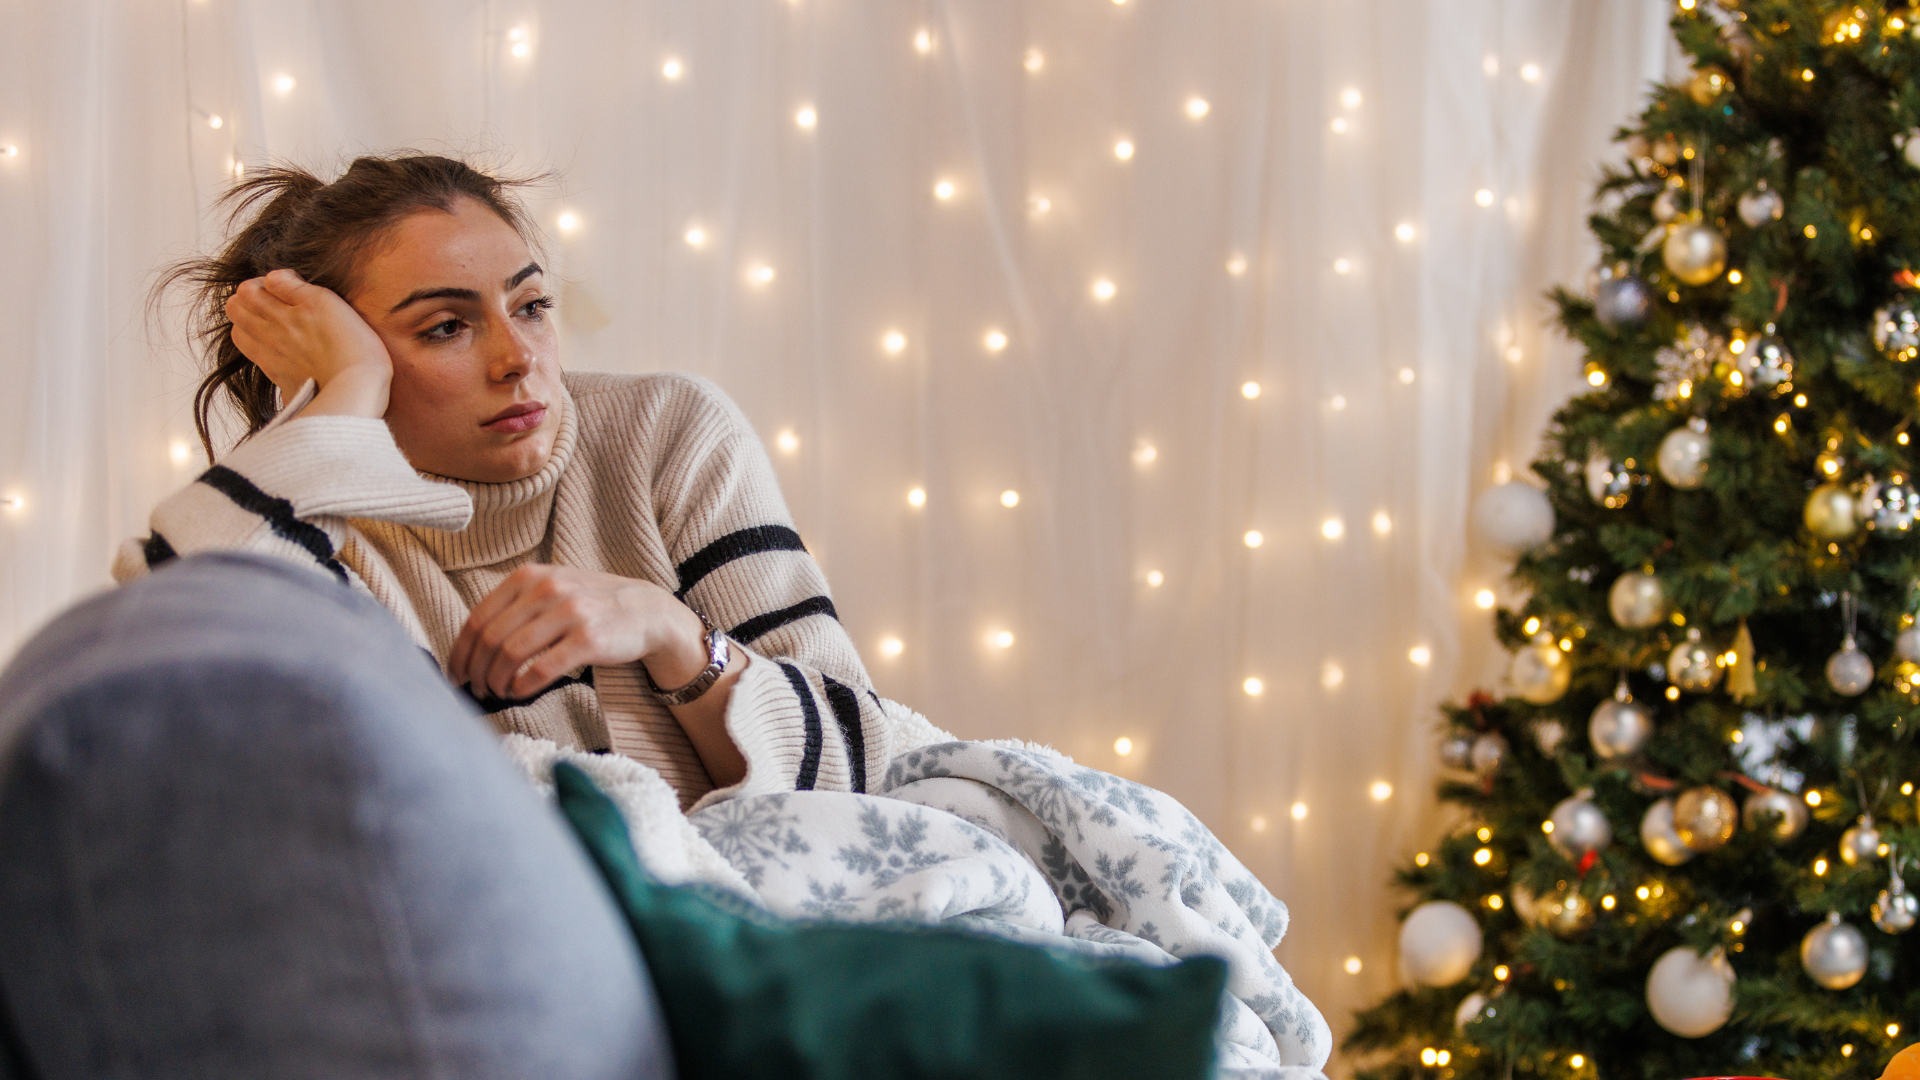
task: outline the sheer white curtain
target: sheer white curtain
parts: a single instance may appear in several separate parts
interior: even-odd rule
[[[142,302],[157,266],[218,238],[210,202],[238,165],[288,159],[331,174],[355,153],[409,147],[468,152],[565,176],[534,200],[560,274],[567,364],[618,371],[693,370],[722,383],[767,436],[795,514],[882,689],[965,736],[1024,736],[1172,792],[1195,810],[1293,907],[1294,928],[1280,955],[1335,1022],[1394,982],[1392,866],[1442,828],[1430,799],[1432,702],[1496,678],[1500,661],[1473,593],[1499,587],[1500,565],[1467,536],[1467,506],[1504,464],[1522,470],[1546,415],[1578,382],[1576,354],[1547,327],[1543,289],[1585,274],[1584,206],[1612,131],[1668,62],[1661,0],[1598,4],[1561,0],[1024,0],[171,0],[0,0],[8,34],[0,76],[0,273],[11,305],[0,349],[0,645],[16,643],[67,602],[104,584],[109,548],[200,466],[187,404],[195,367],[166,318],[151,324]]]

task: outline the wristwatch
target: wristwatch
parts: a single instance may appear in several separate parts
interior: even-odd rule
[[[670,706],[685,705],[697,699],[716,683],[726,669],[730,655],[730,639],[712,624],[700,609],[688,606],[699,619],[706,631],[705,637],[709,655],[709,664],[684,686],[672,691],[663,690],[654,681],[644,662],[639,666],[649,688],[663,704]]]

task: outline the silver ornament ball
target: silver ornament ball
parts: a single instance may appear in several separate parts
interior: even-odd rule
[[[1686,946],[1676,946],[1661,956],[1652,967],[1647,980],[1646,997],[1650,1013],[1661,1026],[1673,1034],[1686,1038],[1700,1038],[1717,1030],[1727,1022],[1732,1012],[1735,973],[1718,948],[1704,958]]]
[[[1843,642],[1842,648],[1834,653],[1828,660],[1825,671],[1828,682],[1836,692],[1848,696],[1857,696],[1870,687],[1873,680],[1874,670],[1871,660],[1860,650],[1852,637],[1848,636]]]
[[[1661,476],[1672,486],[1682,489],[1695,489],[1702,485],[1706,475],[1711,443],[1704,420],[1695,419],[1686,426],[1673,430],[1663,440],[1658,450],[1656,461]]]
[[[1784,201],[1778,193],[1768,188],[1763,180],[1753,190],[1742,195],[1737,202],[1737,212],[1742,221],[1750,228],[1757,228],[1764,224],[1782,218],[1784,214]]]
[[[1868,956],[1864,935],[1857,929],[1842,920],[1838,912],[1832,912],[1827,919],[1810,930],[1801,942],[1800,955],[1803,968],[1814,981],[1830,990],[1844,990],[1858,983],[1866,971]]]
[[[1400,928],[1399,941],[1402,967],[1413,981],[1427,986],[1442,987],[1454,984],[1465,978],[1480,955],[1483,943],[1480,927],[1472,915],[1460,905],[1449,901],[1428,901],[1411,911]]]
[[[1894,877],[1886,889],[1881,890],[1870,909],[1871,917],[1877,928],[1888,934],[1899,934],[1911,929],[1920,918],[1920,899],[1906,891],[1900,878]]]
[[[1785,342],[1779,337],[1769,333],[1751,341],[1746,351],[1746,370],[1750,378],[1761,388],[1772,388],[1792,379],[1794,371],[1793,357]]]
[[[1473,742],[1470,752],[1470,763],[1473,770],[1484,776],[1497,772],[1507,753],[1507,744],[1505,739],[1497,733],[1490,732],[1481,735]]]
[[[1710,852],[1723,846],[1735,833],[1738,811],[1730,796],[1712,786],[1701,786],[1688,790],[1675,799],[1673,815],[1675,833],[1685,846],[1697,853]]]
[[[1894,647],[1897,656],[1903,661],[1920,664],[1920,623],[1902,631],[1896,638]]]
[[[1677,866],[1689,861],[1696,853],[1686,845],[1674,828],[1674,799],[1664,798],[1652,804],[1643,817],[1640,828],[1641,841],[1650,856],[1664,865]]]
[[[1840,540],[1852,536],[1858,527],[1857,509],[1854,497],[1844,486],[1836,483],[1827,483],[1816,487],[1809,495],[1803,511],[1803,521],[1814,535],[1825,540]]]
[[[1585,465],[1585,476],[1587,489],[1594,501],[1609,509],[1617,509],[1626,505],[1629,500],[1637,478],[1631,471],[1623,467],[1618,467],[1604,455],[1596,453],[1589,457]]]
[[[1603,760],[1613,760],[1630,756],[1640,750],[1651,735],[1654,716],[1649,708],[1617,693],[1615,697],[1604,702],[1595,709],[1590,718],[1589,737],[1596,754]]]
[[[1742,823],[1750,830],[1759,831],[1775,842],[1789,841],[1799,835],[1809,822],[1809,812],[1803,800],[1789,793],[1775,789],[1750,794],[1745,802],[1742,813]]]
[[[1473,503],[1472,519],[1476,532],[1490,545],[1506,553],[1516,553],[1544,542],[1552,536],[1554,528],[1554,513],[1545,494],[1533,486],[1516,481],[1494,486],[1480,493]]]
[[[1869,529],[1884,533],[1903,533],[1911,530],[1920,511],[1920,495],[1903,475],[1898,475],[1886,482],[1871,482],[1865,486],[1858,500],[1858,514]]]
[[[1535,743],[1542,754],[1548,757],[1554,757],[1563,742],[1566,734],[1565,726],[1557,719],[1547,718],[1538,721],[1533,725],[1532,732]]]
[[[1660,623],[1668,614],[1667,597],[1664,587],[1656,575],[1640,571],[1630,571],[1621,575],[1610,588],[1608,599],[1609,611],[1616,623],[1625,629],[1645,629]]]
[[[1563,696],[1570,684],[1572,665],[1566,655],[1554,642],[1550,634],[1541,634],[1514,654],[1509,666],[1508,679],[1515,693],[1530,703],[1538,705],[1550,704]]]
[[[1653,309],[1654,297],[1650,288],[1635,276],[1623,275],[1600,281],[1595,290],[1595,314],[1598,321],[1609,330],[1635,327],[1645,322]]]
[[[1687,638],[1673,649],[1667,659],[1667,673],[1670,681],[1684,691],[1701,692],[1711,690],[1719,681],[1723,673],[1722,656],[1703,642],[1699,628],[1688,628]]]
[[[1461,733],[1447,734],[1440,742],[1439,755],[1443,765],[1449,768],[1463,771],[1472,769],[1472,752],[1475,739],[1470,735]]]
[[[1726,239],[1715,229],[1698,221],[1672,227],[1662,246],[1662,259],[1667,268],[1682,282],[1691,286],[1703,285],[1716,279],[1726,267],[1727,248]]]
[[[1909,361],[1920,355],[1920,314],[1911,298],[1902,297],[1880,308],[1873,313],[1872,336],[1875,344],[1888,358],[1900,361]]]
[[[1558,802],[1549,816],[1553,828],[1548,837],[1551,845],[1565,857],[1576,861],[1588,852],[1604,849],[1612,842],[1612,828],[1606,816],[1591,800],[1593,793],[1589,788]]]
[[[1680,216],[1682,212],[1680,201],[1683,196],[1680,189],[1669,187],[1662,190],[1654,199],[1651,209],[1654,220],[1661,222],[1668,222]]]
[[[1855,825],[1843,832],[1839,846],[1839,854],[1844,864],[1854,866],[1864,862],[1871,862],[1879,857],[1882,839],[1870,816],[1862,815]]]

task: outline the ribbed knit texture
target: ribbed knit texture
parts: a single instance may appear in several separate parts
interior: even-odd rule
[[[283,418],[227,456],[215,470],[155,509],[153,538],[124,544],[114,570],[121,580],[142,573],[156,550],[186,554],[212,548],[265,551],[348,579],[380,600],[443,665],[472,607],[523,564],[552,563],[652,581],[697,607],[748,651],[752,663],[733,687],[725,723],[750,768],[742,784],[718,793],[676,719],[647,689],[638,663],[577,672],[527,701],[488,702],[495,727],[572,747],[624,753],[661,772],[688,807],[705,797],[810,789],[862,790],[896,753],[924,741],[931,729],[900,706],[883,707],[834,612],[823,574],[801,547],[761,444],[737,408],[707,381],[684,375],[623,376],[570,372],[552,458],[535,476],[503,485],[456,481],[413,473],[382,422],[346,417]],[[306,390],[288,406],[292,414],[311,396]]]

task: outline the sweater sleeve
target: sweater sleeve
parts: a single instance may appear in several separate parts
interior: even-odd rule
[[[733,686],[726,717],[727,729],[748,763],[742,782],[707,794],[697,806],[737,795],[806,790],[869,791],[896,754],[940,739],[940,733],[916,715],[877,696],[849,634],[840,625],[825,577],[797,535],[762,444],[736,406],[709,382],[687,376],[653,484],[662,535],[676,565],[678,596],[703,613],[752,657],[749,668]]]
[[[383,420],[343,416],[298,416],[316,393],[310,380],[275,419],[187,486],[157,505],[150,518],[150,535],[124,541],[114,560],[113,575],[124,583],[173,557],[207,551],[246,551],[273,555],[349,583],[350,573],[337,557],[348,531],[347,518],[358,517],[443,529],[463,529],[472,514],[471,498],[460,488],[420,478],[399,450]]]

